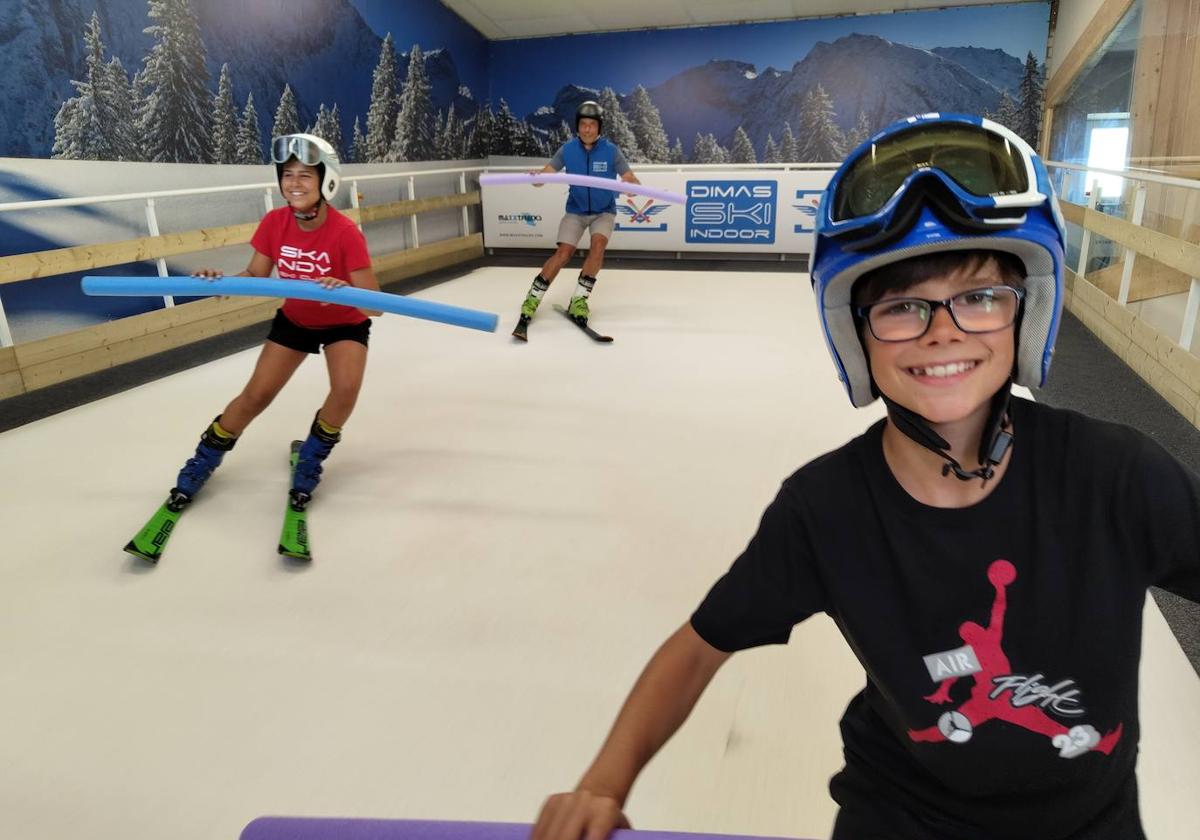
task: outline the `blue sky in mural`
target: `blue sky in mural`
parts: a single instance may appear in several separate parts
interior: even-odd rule
[[[450,51],[463,82],[468,85],[478,100],[485,100],[488,94],[487,41],[480,33],[436,0],[406,0],[402,4],[392,0],[349,0],[366,22],[381,38],[391,31],[399,51],[407,52],[415,42],[425,50],[440,47]]]
[[[830,42],[853,33],[873,35],[919,48],[972,46],[987,49],[1000,49],[1022,60],[1031,49],[1043,61],[1049,18],[1049,4],[1033,3],[729,26],[675,29],[491,42],[491,72],[493,83],[517,113],[525,113],[552,101],[558,88],[567,82],[598,89],[608,85],[624,95],[639,83],[649,88],[688,68],[712,59],[731,59],[754,64],[760,72],[770,66],[787,71],[819,41]]]

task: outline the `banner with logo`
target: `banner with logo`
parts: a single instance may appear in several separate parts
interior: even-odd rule
[[[636,195],[617,194],[615,227],[609,247],[615,250],[673,251],[746,251],[770,254],[806,254],[812,251],[812,230],[820,197],[832,174],[832,170],[743,170],[639,172],[638,177],[644,184],[685,195],[687,204],[675,205]],[[565,213],[567,186],[550,184],[539,187],[528,185],[483,186],[484,245],[490,248],[556,248],[558,226]],[[586,248],[586,237],[578,244]]]

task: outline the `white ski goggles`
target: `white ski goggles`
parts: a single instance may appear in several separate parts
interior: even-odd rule
[[[315,166],[322,161],[325,152],[315,143],[306,137],[299,135],[285,135],[273,139],[271,150],[271,161],[276,164],[283,164],[293,157],[301,163],[310,166]]]

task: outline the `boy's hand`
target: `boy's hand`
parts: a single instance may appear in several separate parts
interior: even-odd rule
[[[312,280],[324,288],[329,289],[336,289],[348,286],[350,284],[343,280],[330,277],[326,277]]]
[[[616,828],[627,829],[631,827],[617,800],[608,796],[596,794],[586,790],[578,790],[574,792],[553,795],[547,799],[533,828],[530,840],[605,840]]]

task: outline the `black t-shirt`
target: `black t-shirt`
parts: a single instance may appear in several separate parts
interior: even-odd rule
[[[1005,838],[1140,838],[1134,775],[1138,736],[1137,686],[1144,598],[1151,584],[1200,602],[1200,482],[1157,444],[1134,430],[1015,398],[1012,403],[1015,442],[1008,470],[988,497],[969,508],[937,509],[916,501],[897,483],[882,455],[882,421],[843,447],[810,463],[786,480],[746,550],[712,589],[691,619],[704,640],[725,652],[787,641],[793,626],[818,611],[833,618],[867,673],[867,687],[852,700],[841,722],[846,764],[830,786],[842,809],[835,837],[900,837],[921,840]]]

